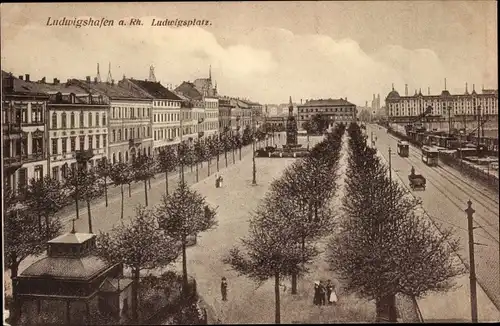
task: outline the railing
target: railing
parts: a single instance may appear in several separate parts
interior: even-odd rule
[[[15,156],[13,157],[4,157],[3,160],[3,164],[6,166],[13,165],[17,163],[18,164],[22,164],[22,160],[21,156]]]

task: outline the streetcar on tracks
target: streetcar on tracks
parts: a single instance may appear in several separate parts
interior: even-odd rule
[[[407,141],[405,141],[399,140],[397,144],[397,152],[399,156],[404,157],[408,157],[409,155],[409,145]]]
[[[437,148],[429,146],[423,146],[422,149],[422,162],[429,166],[438,166],[439,154],[439,152]]]

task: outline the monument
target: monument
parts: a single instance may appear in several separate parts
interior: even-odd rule
[[[293,115],[293,105],[292,100],[290,95],[289,104],[289,113],[286,124],[286,145],[282,146],[286,149],[292,149],[301,147],[303,145],[299,145],[297,139],[298,131],[297,122],[294,116]]]

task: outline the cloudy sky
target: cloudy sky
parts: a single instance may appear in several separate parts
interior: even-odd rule
[[[477,88],[497,88],[497,22],[495,1],[357,1],[337,2],[279,2],[213,3],[95,4],[1,4],[1,56],[2,69],[18,75],[29,73],[32,79],[81,78],[88,75],[95,76],[97,62],[101,67],[101,77],[105,80],[111,62],[113,78],[131,77],[143,79],[148,77],[150,65],[154,65],[157,80],[174,85],[208,75],[208,67],[212,64],[212,77],[217,81],[219,92],[231,96],[246,97],[262,103],[286,103],[290,95],[297,103],[301,99],[346,97],[355,104],[362,105],[377,92],[384,99],[393,84],[400,93],[404,93],[404,83],[408,84],[411,93],[420,88],[426,94],[429,86],[431,93],[441,93],[446,77],[448,90],[463,93],[466,81]],[[91,27],[58,27],[45,25],[49,19],[69,18],[121,19],[140,18],[144,26],[103,28]],[[178,28],[151,26],[152,19],[189,19],[210,20],[211,26]]]

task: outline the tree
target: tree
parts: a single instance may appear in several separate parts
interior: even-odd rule
[[[143,154],[139,154],[135,159],[132,164],[133,174],[133,179],[138,182],[144,182],[145,200],[145,205],[148,206],[147,183],[155,174],[155,162],[152,157]]]
[[[136,210],[136,216],[131,220],[130,224],[122,224],[115,227],[110,232],[100,233],[97,239],[97,254],[104,259],[112,263],[121,263],[131,269],[133,278],[132,291],[132,318],[134,322],[138,322],[138,289],[140,278],[140,272],[166,266],[177,259],[179,251],[178,248],[178,242],[159,229],[156,220],[151,211],[140,205]]]
[[[243,145],[249,145],[252,141],[252,131],[249,125],[247,125],[244,129],[243,131],[242,138]]]
[[[50,219],[63,207],[66,200],[66,193],[62,185],[58,180],[47,176],[39,179],[32,178],[24,194],[24,197],[29,210],[33,212],[37,215],[39,232],[42,233],[42,217],[45,221],[45,227],[47,228],[45,232],[46,235],[50,234],[49,228],[51,224]]]
[[[216,134],[216,136],[212,137],[208,143],[209,159],[209,167],[210,165],[212,156],[217,158],[216,164],[217,170],[218,173],[219,171],[219,151],[220,153],[219,146],[219,138]]]
[[[204,140],[199,139],[195,142],[194,147],[194,156],[196,167],[196,182],[200,181],[199,180],[199,175],[198,164],[203,162],[207,157],[208,156],[208,152],[207,147]]]
[[[297,236],[296,231],[281,214],[279,210],[274,210],[273,206],[269,206],[264,202],[256,211],[250,222],[249,233],[247,237],[241,240],[243,248],[233,247],[229,252],[227,256],[223,258],[223,262],[229,265],[241,275],[245,275],[257,282],[260,283],[274,277],[275,306],[275,324],[281,323],[280,304],[280,286],[281,280],[295,274],[302,274],[308,271],[306,264],[301,263],[304,257],[308,263],[319,253],[314,247],[308,244],[303,252],[297,244]]]
[[[159,206],[158,205],[155,213],[160,228],[180,242],[182,246],[183,285],[185,294],[188,288],[186,249],[188,236],[195,236],[199,233],[213,228],[217,225],[215,209],[211,209],[206,203],[204,197],[195,191],[190,189],[186,183],[181,180],[176,190],[170,195],[164,195]]]
[[[242,139],[240,134],[238,132],[235,136],[235,145],[237,149],[238,147],[239,155],[239,160],[241,161],[242,156],[241,158],[242,143]],[[233,156],[233,164],[234,162],[234,154]]]
[[[12,284],[12,293],[14,301],[13,308],[11,312],[12,319],[16,320],[19,312],[19,304],[17,294],[17,284],[15,279],[18,275],[19,266],[24,259],[31,255],[39,255],[45,250],[46,241],[60,234],[62,227],[59,219],[44,220],[49,223],[45,228],[41,228],[38,224],[37,219],[41,220],[38,213],[21,202],[17,202],[13,194],[9,189],[5,189],[3,194],[4,200],[4,212],[3,216],[4,238],[4,251],[5,267],[10,269]]]
[[[416,297],[420,297],[431,291],[445,291],[453,286],[451,279],[464,272],[463,267],[454,260],[454,253],[458,248],[458,242],[452,234],[451,230],[444,230],[438,235],[429,220],[416,215],[415,209],[419,202],[411,197],[405,189],[389,178],[386,167],[380,162],[375,150],[366,146],[366,140],[357,126],[350,126],[350,154],[343,208],[346,217],[341,221],[342,231],[333,238],[329,246],[329,262],[332,268],[338,272],[345,278],[347,292],[356,292],[368,299],[375,299],[377,308],[377,320],[396,321],[395,296],[399,293]]]
[[[225,159],[225,165],[227,168],[228,162],[227,155],[228,151],[232,150],[232,135],[225,133],[222,140],[223,142],[224,153]]]
[[[104,158],[104,159],[98,161],[97,170],[98,175],[102,178],[104,184],[105,204],[107,208],[108,206],[108,197],[107,193],[108,187],[107,179],[109,178],[111,166],[109,162]]]
[[[116,186],[120,186],[121,194],[121,219],[123,219],[124,213],[124,191],[123,186],[126,184],[130,184],[133,179],[132,171],[131,166],[123,162],[119,162],[111,166],[110,173],[110,177],[113,182]]]
[[[307,121],[303,122],[302,127],[305,131],[306,129],[307,134],[312,134],[313,132],[313,128],[312,124],[310,120],[305,120]]]
[[[175,151],[173,147],[169,146],[168,146],[164,149],[160,150],[158,157],[158,164],[160,171],[165,173],[166,183],[166,194],[168,195],[169,191],[168,190],[168,173],[174,171],[178,163],[178,158]]]
[[[93,233],[92,225],[91,204],[90,206],[91,201],[100,197],[101,197],[104,191],[104,184],[102,180],[96,172],[91,170],[86,173],[82,179],[82,196],[87,204],[88,217],[89,233]]]

